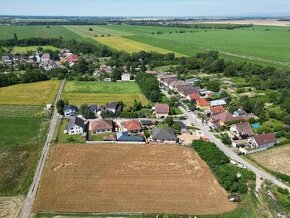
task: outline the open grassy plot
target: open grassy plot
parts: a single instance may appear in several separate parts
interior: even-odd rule
[[[289,145],[277,146],[279,147],[274,147],[270,149],[252,154],[248,155],[262,166],[275,172],[279,172],[290,176],[290,145],[288,144]]]
[[[65,39],[82,39],[82,37],[75,33],[62,26],[57,25],[53,26],[49,26],[49,29],[48,27],[43,25],[44,26],[0,26],[0,39],[10,39],[14,37],[14,33],[16,33],[18,38],[18,39],[29,38],[59,38],[60,36],[64,38]]]
[[[30,180],[33,175],[34,168],[37,161],[38,153],[45,138],[48,125],[48,118],[47,114],[44,114],[42,106],[26,106],[0,105],[0,163],[0,195],[22,194],[22,193],[26,192],[30,184]]]
[[[85,103],[90,104],[99,104],[103,105],[109,102],[114,101],[120,101],[122,100],[125,104],[132,105],[135,99],[145,105],[149,103],[149,102],[142,93],[139,87],[136,83],[132,82],[92,82],[74,81],[70,81],[66,83],[62,97],[67,100],[72,104],[79,105]]]
[[[66,212],[126,212],[131,211],[149,213],[190,214],[215,214],[233,210],[235,205],[227,201],[227,194],[220,186],[206,165],[192,149],[173,145],[125,145],[109,144],[83,145],[70,144],[66,145],[55,145],[52,149],[46,170],[43,176],[34,206],[34,211],[53,212],[51,211]]]
[[[26,84],[21,84],[4,87],[0,88],[0,104],[26,105],[44,105],[48,103],[53,103],[58,89],[60,84],[60,81],[56,80],[47,80],[49,81],[38,82]]]
[[[24,54],[30,51],[35,52],[36,52],[37,48],[40,47],[44,49],[42,50],[50,50],[55,51],[59,50],[59,49],[53,46],[28,46],[24,47],[15,47],[13,48],[13,52],[16,53]]]

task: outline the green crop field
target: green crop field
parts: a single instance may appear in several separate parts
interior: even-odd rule
[[[82,37],[75,33],[62,26],[50,26],[50,28],[47,28],[47,26],[0,26],[0,40],[3,39],[10,39],[14,37],[14,33],[18,34],[17,35],[18,39],[29,38],[59,38],[60,36],[64,38],[65,39],[81,39]]]
[[[68,81],[65,86],[62,98],[69,101],[69,103],[78,105],[86,103],[89,104],[99,104],[103,105],[109,102],[116,101],[120,101],[122,100],[125,104],[132,105],[135,99],[145,105],[149,103],[149,102],[142,93],[139,87],[136,83],[132,82],[94,82],[72,81]]]
[[[21,194],[27,191],[30,184],[30,180],[32,177],[40,149],[45,137],[48,125],[48,116],[43,111],[43,107],[39,106],[30,106],[0,105],[0,167],[0,195],[8,195]]]
[[[0,104],[26,105],[44,105],[49,103],[53,103],[60,83],[60,81],[56,80],[47,80],[49,81],[38,82],[26,84],[21,84],[5,87],[0,88]]]
[[[82,27],[76,26],[69,27],[70,30],[84,37],[90,38],[116,49],[131,52],[139,51],[141,49],[151,51],[164,52],[157,49],[163,49],[168,52],[174,52],[178,55],[192,56],[199,52],[206,52],[210,50],[217,50],[225,57],[232,60],[243,59],[256,63],[284,66],[290,66],[290,32],[288,27],[272,27],[256,26],[249,28],[241,28],[232,30],[222,29],[202,29],[186,28],[141,26],[119,25],[109,25],[107,26],[92,26],[93,31],[88,31],[89,26]],[[100,32],[105,37],[99,37]],[[156,34],[161,31],[164,34]],[[185,31],[185,33],[180,33],[180,31]],[[106,36],[110,33],[110,37]],[[137,45],[138,41],[141,45]]]

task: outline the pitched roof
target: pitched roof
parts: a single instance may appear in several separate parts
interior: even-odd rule
[[[169,114],[170,109],[168,104],[164,104],[158,103],[155,105],[155,113],[160,114]]]
[[[133,131],[140,130],[142,128],[140,122],[137,120],[130,120],[123,122],[124,129],[125,127],[127,130],[128,131]]]
[[[78,107],[74,105],[65,105],[63,109],[64,111],[67,110],[73,110],[77,111],[78,109]]]
[[[199,87],[193,87],[192,84],[186,83],[179,85],[176,87],[177,91],[181,93],[186,96],[187,96],[198,91],[201,88]]]
[[[242,122],[244,123],[235,124],[236,128],[239,133],[244,135],[253,136],[254,134],[254,133],[249,123],[247,122]]]
[[[217,106],[213,107],[210,107],[210,110],[212,114],[217,114],[225,112],[225,108],[222,106]]]
[[[197,105],[202,106],[200,107],[204,107],[209,106],[209,102],[205,99],[201,98],[196,100]]]
[[[274,133],[266,133],[264,134],[256,135],[253,137],[259,147],[260,146],[267,144],[276,143],[277,141],[276,137],[275,137]]]
[[[100,119],[95,119],[91,121],[90,120],[89,130],[102,130],[113,129],[113,122],[114,121],[105,119],[101,118],[98,118]]]
[[[232,122],[235,121],[244,120],[244,118],[239,117],[235,117],[230,113],[226,111],[222,113],[220,113],[216,115],[211,116],[211,118],[214,122],[221,121],[224,123]]]
[[[140,142],[144,141],[143,137],[136,135],[137,136],[133,135],[129,135],[128,132],[118,132],[117,135],[117,140],[120,141],[135,141]]]
[[[192,102],[192,100],[196,100],[201,98],[200,94],[197,92],[190,94],[187,96]]]
[[[177,139],[174,129],[170,128],[153,128],[152,131],[152,138],[155,140],[177,140]]]
[[[69,129],[73,127],[75,125],[79,126],[83,128],[85,128],[86,124],[85,126],[85,120],[81,119],[83,118],[76,117],[72,117],[74,118],[70,118],[68,124],[67,129]]]
[[[226,102],[222,99],[218,100],[216,100],[210,101],[210,105],[213,106],[227,105],[226,104]]]
[[[116,102],[111,102],[106,104],[106,108],[115,109],[118,107],[118,103]]]

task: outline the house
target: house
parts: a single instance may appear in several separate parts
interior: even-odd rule
[[[174,92],[177,87],[178,86],[182,84],[184,82],[179,81],[176,79],[172,80],[171,81],[168,85],[169,89],[174,90]]]
[[[76,116],[78,109],[78,107],[74,105],[65,105],[63,109],[63,112],[65,117]]]
[[[241,109],[237,109],[239,110],[234,111],[233,116],[240,117],[247,117],[248,116],[247,112]]]
[[[106,71],[108,73],[110,73],[112,71],[112,67],[110,66],[105,65],[107,64],[103,64],[99,66],[101,67],[98,69]]]
[[[222,106],[226,105],[226,102],[222,99],[218,100],[216,100],[210,101],[210,106],[213,107],[218,106]]]
[[[141,120],[142,127],[143,126],[151,127],[151,126],[155,125],[156,122],[151,120]]]
[[[275,133],[266,133],[264,134],[256,135],[248,139],[248,145],[253,148],[268,148],[274,146],[277,142],[277,140],[274,134]]]
[[[115,135],[117,135],[117,141],[130,142],[143,142],[144,140],[145,139],[141,136],[137,135],[129,135],[128,132],[119,132]]]
[[[98,105],[89,105],[88,108],[90,111],[96,114],[97,113],[99,109]]]
[[[121,80],[124,81],[130,81],[130,79],[131,75],[128,73],[123,73],[121,76]]]
[[[199,99],[201,98],[200,94],[197,92],[190,94],[185,98],[188,100],[194,102]]]
[[[179,83],[177,79],[178,78],[173,78],[175,77],[171,78],[166,78],[163,80],[163,84],[164,86],[169,88],[170,84],[172,84],[174,82],[178,82]]]
[[[211,115],[215,115],[225,112],[225,108],[222,106],[216,106],[214,107],[210,107],[209,110],[209,114]]]
[[[177,80],[177,75],[175,74],[161,74],[157,76],[157,81],[158,79],[159,83],[163,84],[165,79],[171,78]]]
[[[109,111],[113,112],[114,113],[122,111],[121,110],[121,106],[116,102],[109,102],[111,103],[107,103],[106,106],[106,110]]]
[[[83,118],[75,117],[71,117],[73,118],[70,118],[66,129],[65,132],[66,133],[70,135],[78,134],[82,134],[85,133],[86,129],[86,125],[85,120],[81,119]]]
[[[43,53],[40,59],[42,63],[43,62],[47,62],[50,61],[50,54],[48,53]]]
[[[152,132],[151,140],[155,142],[164,143],[173,143],[173,144],[177,142],[178,140],[177,136],[176,135],[174,129],[170,128],[154,128],[153,127]]]
[[[125,121],[122,123],[122,127],[124,132],[133,133],[138,133],[140,132],[142,128],[141,124],[139,120],[127,120],[129,121]]]
[[[5,65],[11,65],[13,63],[11,58],[8,56],[2,56],[2,63]]]
[[[114,125],[112,120],[100,118],[99,119],[95,119],[90,121],[89,125],[89,129],[93,134],[97,134],[113,132],[114,128]]]
[[[249,123],[248,122],[245,122],[241,123],[235,124],[230,127],[230,131],[234,136],[235,137],[238,139],[245,139],[251,136],[254,136],[255,134],[252,129]]]
[[[158,103],[155,105],[155,114],[156,118],[165,118],[169,115],[170,109],[168,104],[164,104]]]
[[[208,123],[209,123],[210,126],[214,128],[220,128],[218,127],[229,125],[234,123],[246,121],[246,119],[241,117],[235,117],[230,113],[226,111],[225,112],[214,115],[211,116]]]
[[[210,107],[208,106],[210,105],[208,101],[206,99],[200,98],[201,99],[197,99],[196,102],[197,108],[204,110]]]
[[[193,87],[192,84],[186,83],[185,84],[179,85],[176,87],[176,91],[178,92],[180,96],[185,97],[186,97],[191,94],[194,93],[198,92],[200,88],[201,87]]]

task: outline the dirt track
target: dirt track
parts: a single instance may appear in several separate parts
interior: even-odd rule
[[[226,192],[221,188],[205,163],[189,148],[166,145],[103,145],[56,145],[52,150],[37,196],[34,207],[34,211],[82,212],[134,212],[188,214],[213,214],[220,213],[234,209],[235,205],[228,202]]]

